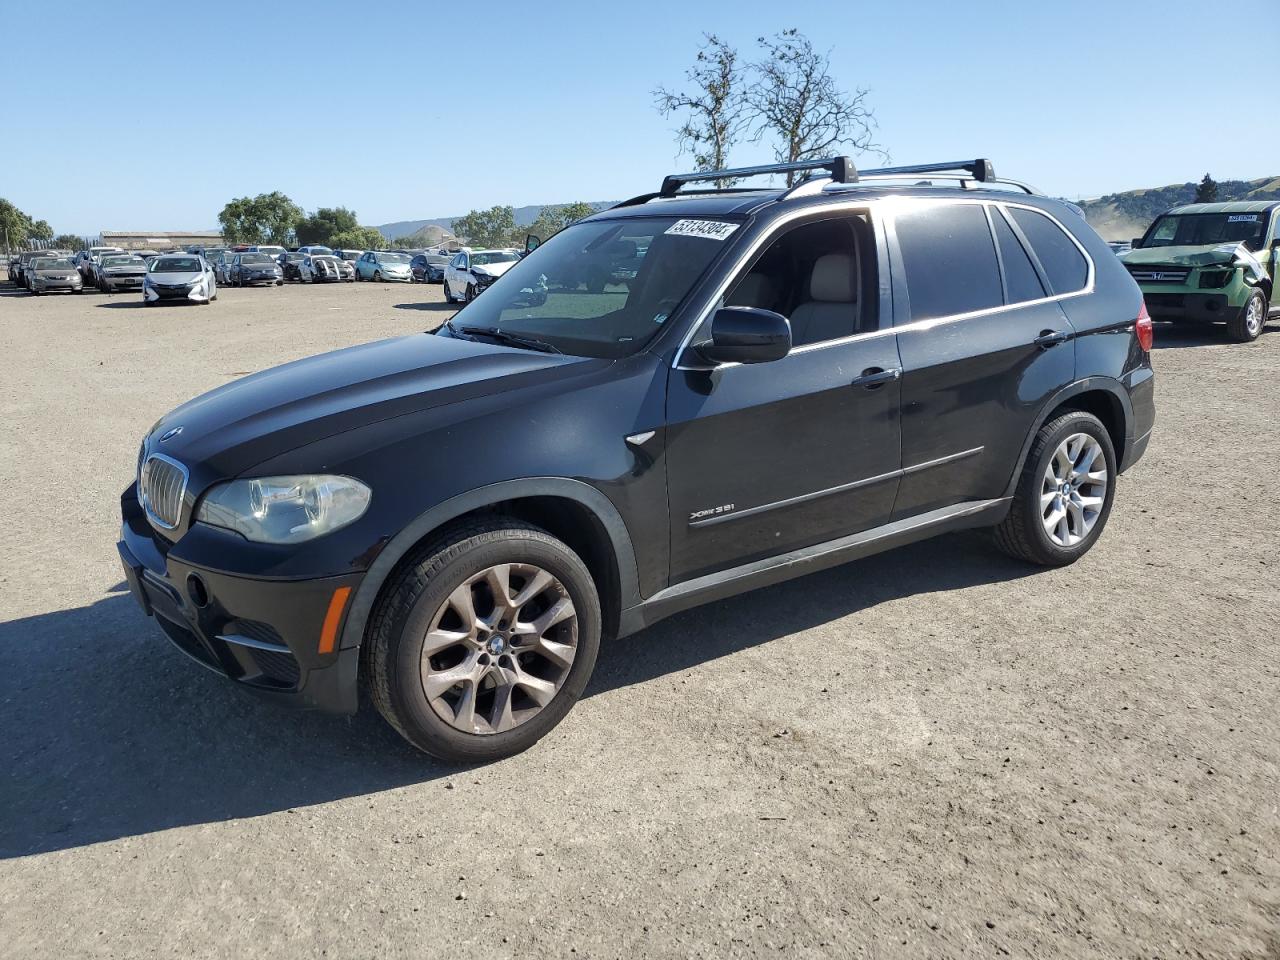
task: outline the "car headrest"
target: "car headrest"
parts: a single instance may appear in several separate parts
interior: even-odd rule
[[[810,298],[815,301],[847,303],[855,301],[853,258],[845,254],[828,254],[819,258],[814,265],[810,281]]]

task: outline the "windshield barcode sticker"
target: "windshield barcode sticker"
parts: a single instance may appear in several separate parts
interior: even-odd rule
[[[737,224],[714,221],[683,219],[675,223],[664,232],[667,234],[681,236],[697,237],[721,241],[727,238],[738,228]]]
[[[1258,214],[1250,214],[1246,215],[1232,215],[1228,217],[1228,223],[1247,222],[1257,222],[1258,218]]]

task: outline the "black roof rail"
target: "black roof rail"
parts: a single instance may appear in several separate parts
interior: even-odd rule
[[[979,158],[974,160],[947,162],[867,169],[860,173],[859,179],[876,178],[887,179],[926,174],[967,173],[966,179],[972,179],[982,182],[998,182],[990,159]]]
[[[662,197],[674,197],[681,186],[688,183],[719,181],[746,177],[818,170],[828,170],[835,183],[852,183],[858,181],[858,172],[851,158],[840,156],[830,158],[709,171],[675,174],[665,177],[658,195]]]

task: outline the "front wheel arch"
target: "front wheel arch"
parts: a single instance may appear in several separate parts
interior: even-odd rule
[[[501,513],[535,523],[565,542],[582,557],[597,584],[604,615],[604,637],[616,635],[622,610],[641,603],[637,565],[631,536],[615,505],[600,491],[587,483],[566,478],[545,477],[500,482],[459,494],[426,511],[405,526],[380,552],[353,595],[341,636],[341,649],[362,645],[374,608],[397,569],[421,544],[446,525],[467,515]]]

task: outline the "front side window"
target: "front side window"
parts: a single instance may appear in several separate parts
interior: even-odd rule
[[[575,223],[556,234],[524,259],[517,259],[480,297],[465,307],[453,320],[454,329],[473,327],[539,340],[567,354],[611,358],[623,357],[639,350],[653,338],[723,249],[737,225],[725,222],[653,216]]]
[[[793,227],[771,242],[729,289],[724,301],[726,306],[746,306],[771,310],[789,318],[793,345],[798,347],[838,339],[877,329],[876,262],[872,229],[865,213],[821,220]]]
[[[1064,295],[1082,290],[1088,282],[1089,266],[1087,259],[1074,242],[1064,233],[1063,229],[1042,213],[1021,207],[1015,207],[1009,212],[1029,242],[1046,275],[1054,295]]]
[[[907,208],[895,216],[895,226],[908,289],[912,321],[963,314],[1002,306],[1004,301],[994,242],[982,205],[974,203],[919,204],[915,209]]]

